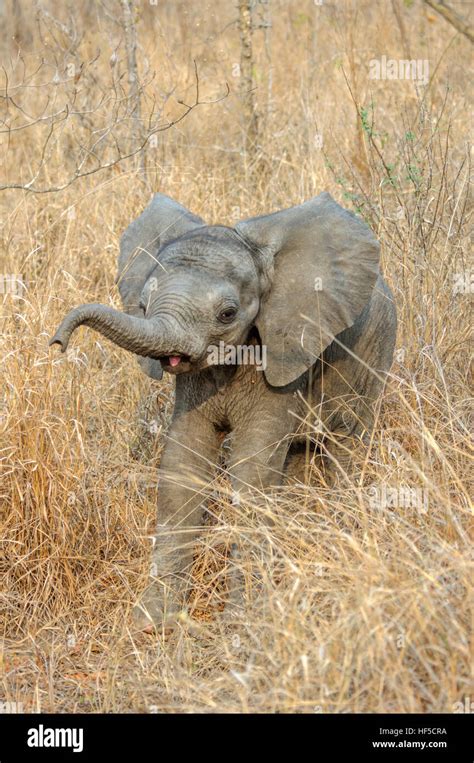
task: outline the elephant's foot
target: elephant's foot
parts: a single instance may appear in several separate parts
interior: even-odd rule
[[[163,587],[155,583],[146,589],[141,599],[134,607],[132,613],[132,619],[136,630],[150,633],[156,631],[160,631],[174,628],[178,623],[186,614],[186,604],[184,596],[177,597],[168,594]]]

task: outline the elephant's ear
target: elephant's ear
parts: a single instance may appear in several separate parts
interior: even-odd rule
[[[139,304],[140,294],[147,279],[156,265],[158,251],[168,242],[204,224],[203,220],[190,212],[180,204],[164,194],[157,193],[139,217],[130,224],[121,237],[117,279],[118,286],[126,312],[137,310],[140,316]]]
[[[140,297],[144,284],[156,265],[158,252],[168,242],[204,224],[203,220],[190,212],[180,204],[164,194],[157,193],[139,217],[130,224],[121,237],[116,282],[118,286],[125,312],[136,317],[144,317],[139,306]],[[161,380],[162,370],[159,361],[146,358],[138,358],[143,371],[152,378]]]
[[[265,373],[268,383],[274,386],[283,386],[295,380],[311,366],[339,333],[353,324],[369,300],[378,274],[379,244],[366,224],[352,213],[345,210],[327,193],[323,193],[304,204],[269,215],[243,221],[236,226],[237,232],[251,247],[263,276],[270,279],[270,287],[263,299],[256,323],[262,342],[267,347],[267,367]]]

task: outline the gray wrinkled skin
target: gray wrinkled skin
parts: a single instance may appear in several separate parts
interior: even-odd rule
[[[392,296],[379,271],[379,245],[367,226],[324,193],[297,207],[241,222],[234,229],[209,225],[160,193],[122,236],[118,280],[125,313],[100,305],[83,305],[67,315],[50,344],[59,343],[64,351],[76,326],[86,324],[137,355],[142,369],[152,378],[161,379],[163,369],[176,376],[176,400],[174,414],[161,461],[157,535],[152,555],[157,578],[145,593],[138,617],[140,624],[172,623],[185,603],[194,544],[202,522],[206,486],[212,481],[224,433],[232,432],[232,453],[228,467],[235,492],[257,503],[267,488],[280,485],[286,472],[301,478],[308,431],[323,453],[331,475],[349,471],[354,444],[373,427],[374,405],[381,392],[392,360],[396,334],[396,314]],[[227,346],[263,344],[268,354],[264,372],[253,365],[208,365],[209,347],[222,341]]]

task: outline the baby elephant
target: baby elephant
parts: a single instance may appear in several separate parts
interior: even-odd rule
[[[234,228],[208,224],[165,195],[156,194],[144,212],[126,230],[121,240],[117,280],[125,312],[97,303],[77,307],[66,316],[52,340],[65,351],[73,331],[83,323],[136,355],[144,372],[154,379],[161,379],[163,370],[176,376],[176,403],[161,462],[158,519],[153,555],[154,581],[145,593],[140,609],[146,621],[156,626],[173,623],[185,604],[194,545],[202,522],[206,489],[213,479],[223,434],[231,431],[232,453],[228,468],[236,495],[256,501],[268,487],[280,485],[287,469],[294,473],[304,442],[311,436],[333,473],[346,474],[355,442],[372,427],[375,401],[380,394],[392,360],[396,333],[396,314],[392,296],[379,271],[379,244],[366,224],[335,202],[326,192],[296,207],[239,222]]]

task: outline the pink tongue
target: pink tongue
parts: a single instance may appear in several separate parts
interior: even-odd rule
[[[169,362],[172,367],[177,366],[180,362],[181,361],[181,357],[179,356],[169,356]]]

